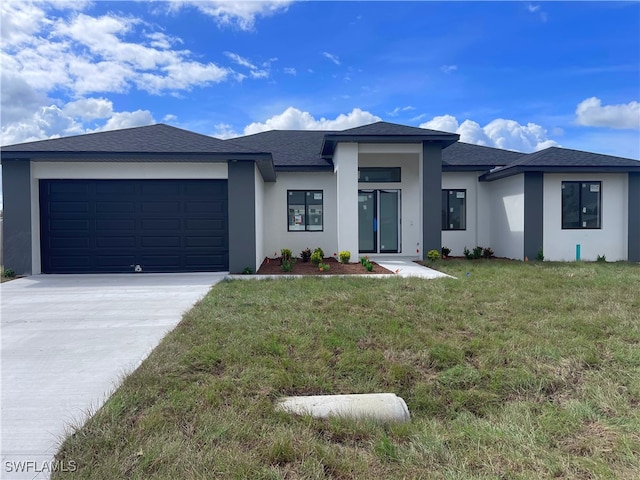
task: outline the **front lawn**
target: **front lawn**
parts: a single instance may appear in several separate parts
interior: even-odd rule
[[[574,263],[562,264],[451,260],[437,266],[459,279],[339,278],[223,282],[214,288],[123,384],[95,416],[64,441],[56,459],[75,462],[79,471],[53,476],[98,479],[133,478],[361,479],[412,478],[447,479],[636,478],[640,467],[640,266],[627,264]],[[356,393],[394,392],[405,399],[412,415],[411,423],[387,425],[341,419],[326,421],[274,412],[274,400],[283,395]]]

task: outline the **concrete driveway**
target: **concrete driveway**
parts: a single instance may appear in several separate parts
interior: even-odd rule
[[[69,425],[79,425],[106,400],[124,375],[134,370],[167,333],[180,321],[182,315],[215,284],[224,278],[224,274],[196,273],[190,274],[68,275],[39,275],[4,283],[0,286],[1,306],[1,446],[2,460],[0,479],[47,478],[53,468],[73,469],[73,465],[54,465],[52,458]]]

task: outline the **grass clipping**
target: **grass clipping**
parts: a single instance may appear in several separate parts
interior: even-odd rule
[[[78,469],[72,478],[344,478],[523,478],[635,478],[640,468],[640,320],[640,267],[627,264],[544,264],[491,261],[447,261],[438,267],[459,280],[336,278],[223,283],[215,287],[181,322],[89,421],[66,439],[56,459],[76,462]],[[384,425],[372,421],[299,417],[277,412],[273,404],[281,396],[362,393],[393,391],[406,400],[413,422]]]

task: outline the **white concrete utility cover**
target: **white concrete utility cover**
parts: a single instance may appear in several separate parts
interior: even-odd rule
[[[277,402],[275,409],[294,414],[303,415],[310,415],[316,418],[341,417],[357,419],[372,419],[384,422],[404,422],[410,420],[410,413],[404,400],[393,393],[377,393],[371,394],[324,395],[310,396],[300,396],[284,397]]]

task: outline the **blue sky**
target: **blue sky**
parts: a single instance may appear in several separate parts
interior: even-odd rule
[[[256,2],[223,1],[124,2],[30,2],[2,1],[2,90],[1,145],[160,122],[223,138],[273,129],[342,129],[381,120],[460,133],[463,141],[528,152],[554,145],[640,159],[640,2]]]

